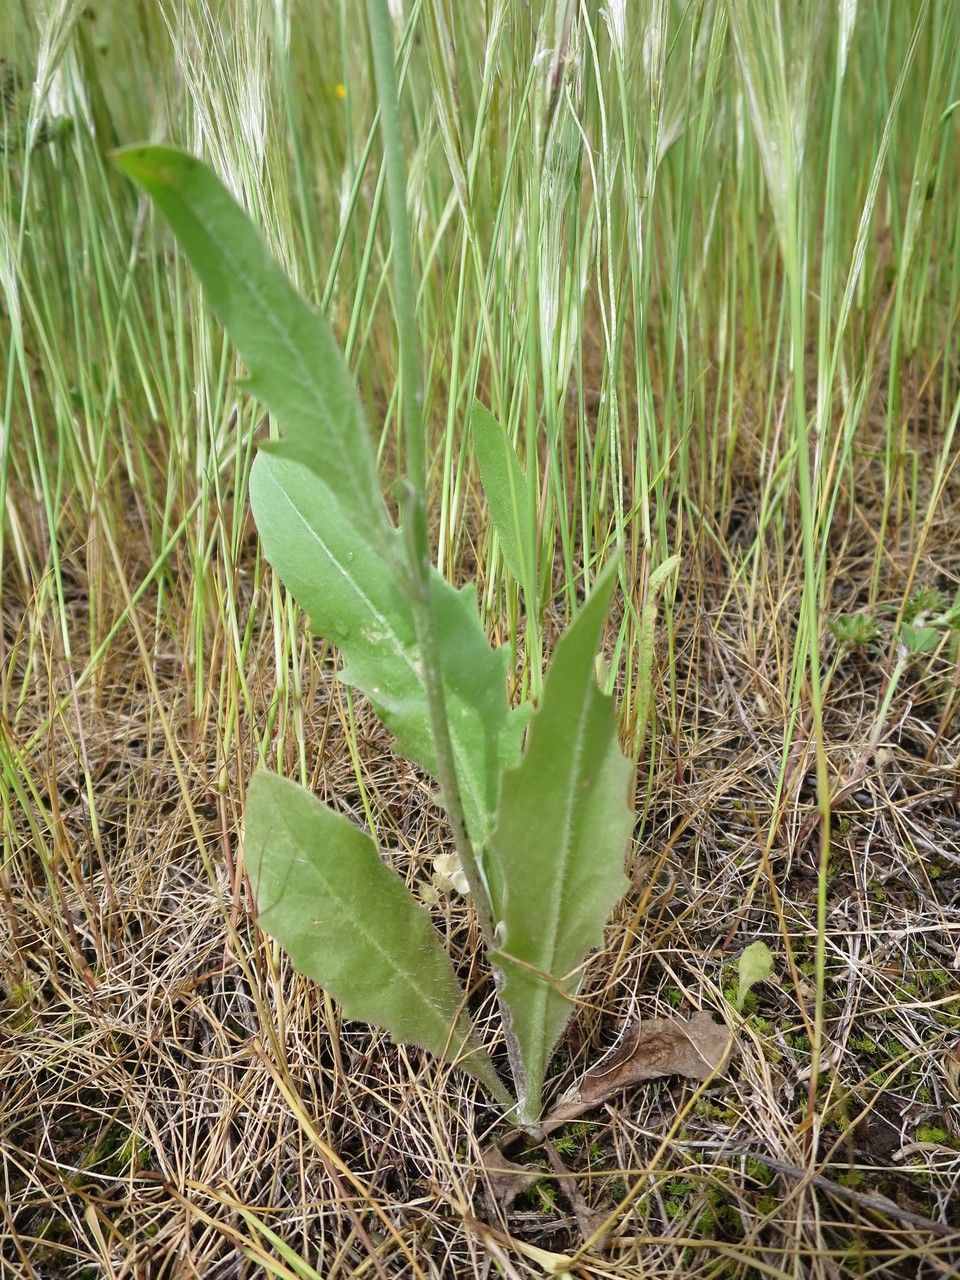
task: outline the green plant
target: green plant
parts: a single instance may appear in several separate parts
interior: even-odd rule
[[[903,603],[903,615],[905,622],[911,623],[923,613],[942,614],[948,610],[948,602],[943,592],[934,587],[920,587]]]
[[[851,648],[863,648],[876,641],[879,632],[876,622],[866,613],[861,611],[854,614],[841,615],[827,623],[836,641]]]
[[[941,1125],[928,1124],[920,1126],[917,1131],[917,1138],[918,1142],[945,1145],[952,1145],[950,1132]]]
[[[400,526],[392,524],[380,490],[373,442],[349,371],[323,316],[303,299],[271,258],[251,222],[206,165],[184,153],[159,146],[121,151],[117,163],[160,207],[203,285],[207,300],[249,368],[247,384],[284,433],[261,448],[250,477],[250,501],[267,558],[307,615],[314,632],[338,644],[344,664],[342,678],[364,694],[395,738],[397,750],[436,778],[497,982],[517,1099],[504,1088],[465,1011],[466,998],[430,920],[366,834],[293,783],[260,769],[247,794],[245,851],[263,928],[287,949],[297,969],[323,984],[350,1016],[362,1018],[471,1071],[522,1125],[536,1126],[548,1059],[572,1011],[586,952],[601,942],[606,917],[627,886],[622,859],[634,816],[627,803],[632,768],[619,746],[613,700],[598,687],[595,662],[617,566],[609,563],[557,647],[537,705],[511,709],[506,698],[507,652],[488,646],[471,587],[456,591],[431,566],[427,541],[425,441],[420,397],[414,298],[393,55],[384,6],[370,3],[371,32],[379,92],[391,217],[407,472],[399,484]],[[530,491],[520,461],[492,417],[477,409],[473,421],[493,518],[509,565],[529,593],[534,590]]]
[[[738,962],[738,979],[734,1003],[738,1010],[743,1011],[752,989],[756,984],[767,980],[773,972],[774,962],[773,954],[765,943],[759,940],[748,946],[740,956]]]

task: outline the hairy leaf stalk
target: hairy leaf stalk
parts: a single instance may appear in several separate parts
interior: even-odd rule
[[[416,310],[399,105],[390,19],[386,0],[366,0],[383,135],[387,196],[391,225],[401,383],[401,397],[407,472],[403,525],[410,581],[407,586],[412,608],[437,763],[437,775],[456,850],[469,886],[482,934],[489,952],[495,949],[495,927],[487,885],[467,829],[452,748],[429,585],[430,562],[426,515],[425,429],[419,367]],[[519,1049],[501,1000],[510,1063],[519,1098],[526,1093]]]

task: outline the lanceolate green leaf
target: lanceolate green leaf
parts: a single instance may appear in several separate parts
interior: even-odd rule
[[[559,643],[545,682],[541,705],[531,721],[526,751],[519,766],[505,774],[487,860],[496,922],[502,947],[493,959],[502,976],[502,993],[520,1049],[524,1078],[521,1120],[532,1124],[541,1110],[543,1081],[548,1057],[570,1015],[581,978],[579,970],[587,951],[602,943],[603,928],[611,910],[628,887],[622,861],[634,818],[627,801],[631,767],[619,749],[613,700],[600,692],[595,675],[595,656],[614,579],[613,565],[597,581],[592,595]]]
[[[249,367],[251,389],[275,415],[283,433],[281,442],[263,446],[251,480],[251,500],[269,560],[311,617],[314,630],[337,643],[347,662],[345,677],[368,695],[396,737],[399,751],[434,773],[437,765],[409,603],[400,584],[401,547],[379,492],[373,448],[353,381],[324,317],[302,298],[269,255],[258,231],[210,169],[190,156],[166,147],[129,148],[118,156],[119,167],[143,186],[161,208],[202,282],[209,303]],[[456,764],[470,836],[478,843],[485,839],[494,808],[501,760],[516,754],[516,732],[503,739],[508,715],[505,687],[506,653],[494,654],[484,636],[470,591],[456,592],[436,574],[431,587]]]
[[[505,561],[518,582],[527,590],[532,584],[530,536],[526,527],[529,507],[527,481],[512,443],[503,428],[482,404],[475,400],[471,417],[474,447],[480,469],[483,488]]]
[[[269,253],[259,231],[209,168],[193,157],[172,148],[155,146],[128,148],[117,155],[118,166],[145,189],[162,211],[203,285],[208,304],[223,324],[249,370],[249,387],[276,418],[284,438],[264,447],[304,463],[338,496],[345,516],[384,550],[390,525],[378,484],[373,446],[353,380],[325,318],[299,294]]]
[[[348,517],[310,471],[287,459],[261,454],[254,463],[250,483],[250,500],[268,560],[310,618],[312,629],[336,643],[345,659],[344,679],[362,691],[394,734],[400,752],[435,775],[436,761],[410,603],[380,550]],[[518,744],[506,697],[506,650],[493,651],[482,632],[472,587],[457,591],[434,572],[431,580],[434,623],[437,632],[447,710],[459,784],[470,837],[479,846],[490,832],[501,766],[516,757]],[[387,537],[400,540],[392,529]]]
[[[505,1093],[463,1010],[465,1000],[449,959],[425,911],[412,898],[399,876],[382,861],[372,840],[346,818],[331,811],[300,786],[262,770],[253,776],[246,799],[245,860],[259,910],[258,925],[281,943],[300,972],[320,983],[338,1000],[347,1015],[385,1028],[396,1040],[417,1045],[469,1069],[501,1100]]]

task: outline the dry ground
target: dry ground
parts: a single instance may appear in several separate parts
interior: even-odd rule
[[[826,1052],[811,1113],[809,1082],[819,836],[802,725],[772,846],[767,848],[788,706],[788,641],[799,598],[799,562],[788,536],[738,579],[733,574],[755,536],[758,495],[744,492],[689,533],[674,615],[677,681],[671,697],[661,628],[649,793],[631,854],[632,886],[590,967],[581,1010],[552,1067],[555,1097],[635,1019],[708,1009],[734,1027],[739,1051],[722,1078],[705,1087],[670,1079],[650,1083],[554,1137],[564,1172],[552,1168],[543,1149],[514,1143],[508,1155],[545,1175],[507,1206],[491,1196],[480,1153],[507,1131],[467,1078],[343,1019],[323,993],[296,976],[256,929],[241,856],[242,796],[277,683],[271,630],[253,590],[254,538],[234,583],[250,636],[246,705],[224,752],[225,698],[237,681],[220,623],[224,568],[214,554],[206,652],[194,652],[186,589],[189,567],[173,555],[80,686],[77,679],[150,567],[142,512],[131,494],[123,536],[110,541],[96,512],[82,520],[63,503],[69,657],[43,577],[45,525],[24,493],[10,495],[17,551],[8,555],[2,587],[2,730],[11,802],[4,813],[0,1038],[0,1271],[7,1276],[225,1280],[239,1276],[518,1277],[544,1274],[542,1250],[569,1255],[574,1277],[951,1276],[960,1273],[960,792],[957,669],[949,642],[910,668],[894,697],[875,752],[868,745],[888,677],[891,629],[905,593],[960,585],[960,485],[953,482],[935,526],[923,531],[896,510],[884,549],[878,645],[840,655],[826,695],[829,756],[836,792],[828,898]],[[303,646],[298,720],[287,726],[279,768],[296,775],[298,738],[316,791],[361,821],[369,803],[390,858],[414,887],[426,885],[445,834],[427,782],[397,758],[374,718],[337,683],[332,655],[317,643]],[[829,567],[829,617],[865,603],[878,528],[874,462],[864,445],[854,502],[838,518]],[[497,1032],[470,914],[456,899],[433,909],[454,950],[491,1043]],[[737,954],[757,938],[775,951],[776,975],[750,995],[742,1018],[730,1005]],[[913,446],[935,452],[916,404]]]

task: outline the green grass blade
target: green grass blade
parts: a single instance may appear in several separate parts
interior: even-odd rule
[[[475,400],[471,416],[472,436],[485,496],[506,563],[517,580],[526,590],[535,589],[532,570],[531,539],[525,535],[529,504],[528,485],[515,450],[507,434],[489,411],[479,402]],[[529,597],[529,605],[534,606],[533,598]]]
[[[595,673],[595,657],[615,576],[615,565],[610,565],[598,581],[593,593],[559,644],[545,682],[542,702],[531,723],[526,751],[519,766],[504,776],[496,823],[489,847],[491,890],[502,947],[494,960],[503,977],[502,996],[508,1006],[523,1062],[525,1095],[521,1101],[521,1122],[534,1123],[541,1109],[543,1079],[549,1055],[570,1015],[581,978],[579,968],[588,950],[602,943],[604,923],[629,884],[623,870],[624,851],[634,817],[626,802],[631,766],[619,748],[613,700],[600,692]]]
[[[180,245],[201,280],[209,306],[223,324],[249,370],[249,388],[276,418],[284,438],[264,447],[304,464],[339,495],[346,516],[383,550],[389,543],[389,522],[380,491],[372,442],[353,380],[325,318],[301,296],[269,254],[260,233],[213,172],[195,157],[171,148],[155,146],[124,149],[115,158],[120,168],[149,194],[166,217]]]
[[[417,1045],[472,1071],[495,1093],[504,1093],[488,1058],[475,1039],[469,1019],[463,1012],[464,996],[443,946],[425,911],[415,902],[398,875],[382,861],[371,838],[294,783],[262,770],[253,775],[246,800],[245,859],[259,909],[258,924],[284,947],[298,971],[320,983],[338,1001],[346,1015],[383,1027],[398,1041]]]

